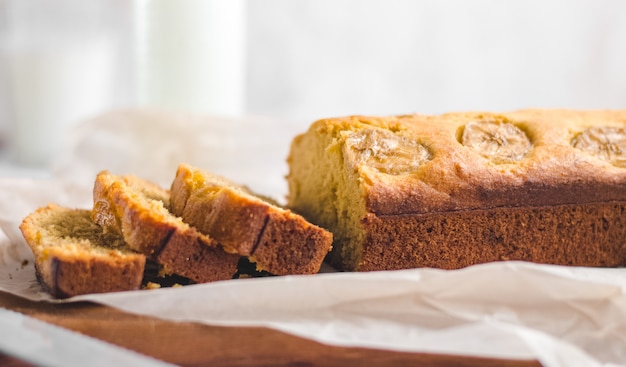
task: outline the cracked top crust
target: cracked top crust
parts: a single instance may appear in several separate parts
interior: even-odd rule
[[[320,120],[313,124],[310,131],[333,134],[334,142],[341,148],[346,169],[354,171],[365,193],[367,210],[378,215],[393,215],[517,206],[536,206],[626,200],[626,111],[524,110],[500,114],[483,112],[453,113],[436,116],[410,115],[387,117],[371,117],[357,116]]]

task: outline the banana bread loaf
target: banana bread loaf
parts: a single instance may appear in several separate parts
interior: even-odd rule
[[[257,269],[266,271],[275,275],[300,274],[310,274],[318,272],[332,242],[332,234],[317,226],[310,224],[299,215],[279,207],[267,199],[253,194],[246,189],[223,178],[185,164],[180,164],[172,185],[170,206],[172,213],[180,217],[186,222],[220,242],[229,251],[247,257],[256,264]]]
[[[145,256],[134,252],[127,248],[122,236],[111,232],[106,233],[90,219],[90,210],[72,209],[51,204],[46,207],[39,208],[24,219],[20,226],[23,236],[34,254],[36,274],[41,284],[55,297],[62,298],[91,293],[98,293],[140,289],[146,260]]]
[[[152,183],[133,176],[117,176],[103,170],[97,176],[94,187],[94,205],[92,213],[93,220],[104,228],[106,232],[121,234],[130,248],[148,256],[163,266],[167,274],[173,273],[190,279],[198,283],[230,279],[237,271],[238,255],[227,253],[218,242],[199,232],[169,212],[166,208],[169,204],[169,192]]]
[[[586,266],[624,266],[626,262],[626,111],[525,110],[509,113],[454,113],[437,116],[410,115],[381,118],[357,116],[316,121],[305,134],[294,138],[288,160],[290,168],[288,206],[308,219],[332,231],[334,235],[333,252],[328,256],[331,264],[342,270],[375,270],[426,267],[453,269],[479,263],[503,260],[522,260],[543,263]]]

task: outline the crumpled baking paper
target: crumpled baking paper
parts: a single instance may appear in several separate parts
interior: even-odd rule
[[[31,254],[18,229],[21,219],[39,206],[52,202],[68,206],[90,208],[93,181],[97,172],[104,169],[120,174],[135,174],[168,187],[179,162],[186,162],[226,176],[280,201],[285,195],[286,155],[292,138],[307,127],[288,124],[270,119],[229,119],[184,115],[151,110],[128,110],[109,113],[82,124],[74,132],[64,151],[59,153],[51,178],[46,180],[2,179],[0,185],[0,289],[29,299],[53,302],[93,301],[130,312],[172,320],[191,321],[228,326],[264,326],[332,345],[368,347],[400,351],[464,355],[523,360],[537,359],[545,366],[599,366],[626,365],[626,269],[601,269],[544,265],[519,262],[497,262],[451,271],[428,269],[358,273],[328,273],[313,275],[231,280],[183,287],[81,296],[62,301],[52,299],[36,281]]]

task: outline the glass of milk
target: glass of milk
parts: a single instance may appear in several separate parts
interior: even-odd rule
[[[53,2],[37,0],[7,0],[0,9],[3,26],[0,30],[0,55],[4,70],[1,81],[7,110],[3,113],[9,137],[8,142],[12,162],[20,166],[45,169],[52,158],[62,146],[65,137],[71,125],[109,108],[113,102],[114,70],[117,49],[115,39],[103,20],[103,16],[114,10],[104,0],[84,2],[73,0],[60,0]]]
[[[137,103],[142,106],[150,106],[199,114],[235,117],[243,115],[245,99],[246,4],[244,0],[187,0],[183,1],[165,0],[134,0],[134,33],[135,39],[134,58],[136,74]]]

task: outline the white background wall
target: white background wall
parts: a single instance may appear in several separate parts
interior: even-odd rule
[[[626,1],[560,0],[512,0],[442,0],[422,1],[400,0],[266,0],[248,2],[249,24],[247,111],[252,114],[279,116],[298,121],[307,121],[326,116],[357,114],[437,113],[461,110],[506,110],[530,107],[609,108],[626,108]]]
[[[191,13],[196,16],[178,20],[194,37],[156,27],[156,40],[167,39],[167,46],[146,61],[174,68],[162,85],[173,99],[185,94],[176,88],[178,69],[191,80],[214,67],[242,67],[230,85],[226,78],[204,79],[220,81],[200,83],[216,90],[206,94],[223,97],[226,90],[242,90],[242,108],[228,111],[236,115],[259,115],[279,119],[291,125],[290,130],[302,130],[317,118],[355,114],[439,113],[463,110],[507,110],[536,107],[593,109],[602,108],[626,109],[626,0],[314,0],[225,0],[218,6],[208,6],[201,0],[135,0],[131,2],[120,0],[57,0],[54,4],[40,0],[0,0],[0,56],[12,48],[9,36],[36,34],[49,46],[42,52],[56,61],[58,51],[71,46],[68,42],[76,38],[85,39],[91,34],[106,34],[110,39],[110,53],[102,53],[108,62],[70,60],[61,69],[68,77],[50,71],[50,62],[29,56],[30,64],[0,57],[0,161],[15,141],[15,131],[22,131],[26,147],[42,147],[37,156],[47,158],[43,146],[61,134],[59,127],[69,126],[78,120],[114,108],[132,106],[145,102],[138,95],[147,65],[137,61],[146,40],[136,33],[147,28],[137,20],[144,4],[162,4],[158,21],[176,29],[175,15]],[[204,50],[192,50],[220,29],[223,33],[214,37],[225,47],[243,45],[240,52],[235,52],[244,62],[224,60],[225,52],[216,53],[214,59]],[[17,127],[16,109],[43,124],[41,128]],[[206,61],[175,64],[176,57],[168,57],[165,64],[158,55],[202,55]],[[100,80],[104,72],[114,75],[100,83],[109,95],[98,105],[96,88],[89,78]],[[173,11],[171,5],[193,6],[207,14],[199,17],[191,11]],[[42,74],[56,76],[46,82],[46,90],[36,85],[38,67]],[[68,106],[76,106],[75,111],[54,111],[61,104],[45,96],[53,96]],[[216,17],[224,24],[242,24],[240,31],[214,25]],[[20,70],[18,79],[28,81],[16,90],[14,70]],[[114,65],[115,70],[98,71],[91,65]],[[223,113],[224,109],[211,110],[212,101],[207,101],[207,113]],[[48,29],[67,35],[56,40]],[[31,130],[47,132],[31,139]],[[39,102],[28,103],[27,96],[37,97]],[[97,45],[87,39],[80,47]],[[224,88],[243,82],[243,88]],[[155,69],[151,75],[166,75]],[[18,106],[15,91],[23,102]],[[77,52],[86,60],[88,53]]]

